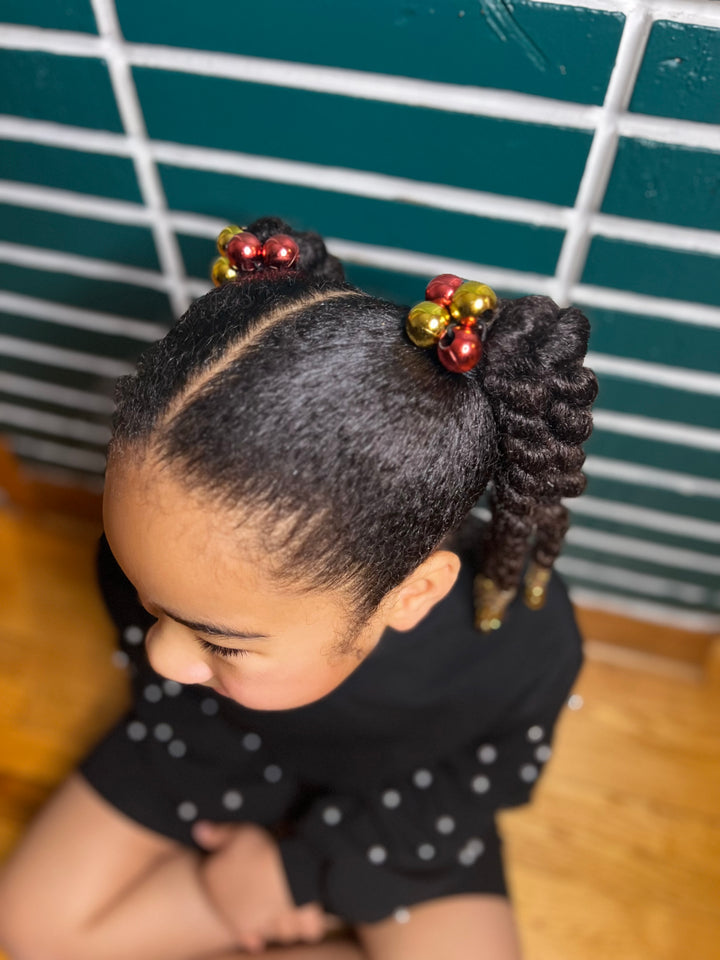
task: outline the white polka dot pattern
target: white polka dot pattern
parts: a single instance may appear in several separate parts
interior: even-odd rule
[[[483,764],[491,764],[497,759],[498,753],[497,749],[494,745],[488,744],[483,744],[478,749],[476,754],[479,762]]]
[[[327,825],[334,826],[340,823],[342,819],[342,813],[338,807],[334,806],[328,806],[323,811],[322,816],[323,820]]]
[[[425,861],[431,860],[435,857],[436,849],[431,843],[422,843],[417,849],[417,854],[419,858]]]
[[[178,696],[182,691],[182,685],[174,680],[165,679],[162,684],[163,690],[166,695],[170,697]]]
[[[127,668],[129,661],[129,656],[124,651],[116,650],[111,654],[111,661],[114,667],[121,669]]]
[[[433,781],[433,776],[431,772],[424,768],[422,768],[415,771],[413,775],[413,782],[415,786],[421,789],[426,789],[432,785]]]
[[[201,701],[200,706],[201,712],[207,716],[215,716],[219,710],[219,705],[217,700],[212,697],[206,697]]]
[[[131,625],[126,627],[123,633],[123,637],[126,643],[130,645],[138,645],[142,643],[144,638],[144,633],[142,629],[135,625]]]
[[[570,710],[577,710],[581,709],[584,704],[584,700],[582,696],[578,694],[572,694],[569,698],[567,704]]]
[[[545,744],[540,744],[535,750],[535,756],[538,762],[543,763],[547,762],[550,758],[552,754],[552,750],[550,746]]]
[[[282,777],[282,771],[280,767],[274,764],[269,764],[264,771],[264,778],[270,783],[276,783],[280,781]]]
[[[126,730],[128,738],[137,742],[141,741],[147,736],[147,727],[140,721],[136,720],[129,723]]]
[[[455,821],[450,815],[443,815],[436,820],[435,826],[438,832],[444,835],[449,835],[454,831],[456,826]]]
[[[168,745],[168,753],[173,757],[178,759],[181,758],[186,754],[187,750],[186,744],[181,739],[173,739]]]
[[[225,792],[222,798],[222,804],[228,811],[236,811],[240,809],[243,803],[243,796],[238,790],[230,789]]]
[[[519,775],[524,782],[530,783],[536,780],[539,774],[538,768],[533,764],[525,764],[520,768]]]
[[[533,725],[528,729],[527,734],[527,739],[531,742],[537,742],[541,740],[544,736],[544,731],[542,727],[538,725]]]
[[[197,818],[198,814],[198,808],[192,801],[182,801],[177,808],[177,814],[180,819],[187,822],[191,821]]]
[[[478,838],[470,838],[458,854],[458,859],[461,865],[468,866],[472,866],[476,861],[484,852],[484,842]]]
[[[156,739],[161,742],[167,742],[173,737],[173,729],[171,725],[165,722],[161,722],[154,727],[153,734]]]
[[[396,922],[403,924],[408,923],[410,919],[410,912],[407,908],[403,907],[399,907],[394,911],[393,915]]]
[[[262,741],[259,735],[253,732],[246,733],[242,740],[243,747],[247,750],[251,752],[257,751],[261,747]]]
[[[162,691],[159,685],[152,683],[146,686],[143,691],[143,695],[148,702],[155,703],[159,702],[162,698]]]
[[[384,863],[387,858],[387,851],[382,845],[373,845],[367,852],[367,856],[371,863],[378,865]]]
[[[491,783],[488,777],[484,775],[477,775],[472,779],[471,786],[473,791],[478,794],[483,794],[489,791]]]
[[[383,792],[382,797],[382,802],[385,807],[389,809],[395,809],[401,805],[401,794],[396,789],[388,789]]]

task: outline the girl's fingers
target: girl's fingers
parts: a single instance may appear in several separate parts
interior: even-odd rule
[[[210,821],[198,820],[192,825],[192,834],[193,838],[197,844],[207,851],[214,851],[219,849],[226,845],[233,837],[237,829],[237,825],[232,824],[214,823]]]
[[[296,914],[299,939],[311,942],[316,942],[323,938],[328,928],[326,917],[321,908],[314,904],[309,904],[297,909]]]
[[[252,935],[246,935],[241,941],[240,946],[249,953],[255,954],[260,953],[265,950],[265,941],[263,937]]]
[[[295,913],[283,915],[276,923],[273,935],[273,939],[285,945],[289,945],[297,942],[302,939],[297,918]]]

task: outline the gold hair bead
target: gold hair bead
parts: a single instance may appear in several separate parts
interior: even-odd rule
[[[228,225],[220,231],[216,241],[218,251],[221,256],[225,256],[228,244],[232,237],[244,231],[242,230],[244,229],[236,225]]]
[[[515,589],[500,590],[492,580],[479,574],[474,581],[475,619],[475,626],[483,632],[489,632],[497,629],[501,626],[507,607],[514,598],[516,593]]]
[[[224,257],[219,257],[213,264],[211,274],[212,280],[215,286],[220,286],[227,281],[235,280],[238,275],[238,271],[236,267],[230,263],[228,259]]]
[[[450,321],[449,311],[442,305],[429,301],[423,301],[414,306],[409,312],[406,323],[406,330],[409,337],[415,345],[425,348],[435,345],[446,329]]]
[[[454,320],[458,320],[468,317],[480,318],[486,311],[495,309],[497,305],[497,297],[493,290],[487,285],[477,281],[465,281],[458,287],[453,296],[448,308]]]
[[[547,585],[550,579],[551,573],[551,569],[540,565],[534,561],[530,565],[525,576],[524,587],[524,602],[530,609],[535,610],[541,609],[545,605],[547,590]]]

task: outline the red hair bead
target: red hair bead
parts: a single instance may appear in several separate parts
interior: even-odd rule
[[[443,274],[436,277],[430,281],[426,289],[426,300],[435,302],[443,306],[447,307],[450,303],[455,292],[464,281],[459,276],[448,274]]]
[[[256,269],[263,252],[263,246],[258,237],[246,230],[232,237],[227,244],[226,256],[235,266],[244,271],[251,271]]]
[[[454,324],[449,327],[439,341],[437,349],[439,358],[444,367],[452,372],[461,373],[469,371],[478,363],[482,355],[483,345],[477,326],[474,322],[466,322],[461,324]]]
[[[299,249],[295,240],[288,235],[282,234],[277,234],[268,238],[265,243],[262,251],[265,265],[270,268],[283,268],[292,267],[298,259],[299,253]]]

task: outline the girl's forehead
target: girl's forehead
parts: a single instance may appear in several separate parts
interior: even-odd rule
[[[277,628],[293,617],[305,615],[306,605],[335,616],[340,599],[329,593],[277,585],[269,572],[271,559],[250,522],[243,522],[242,515],[225,510],[210,499],[190,490],[167,469],[154,469],[152,464],[139,459],[109,466],[103,508],[106,537],[117,560],[144,600],[188,619],[231,623],[245,610],[243,629],[251,619],[257,632],[269,633],[268,622]]]

